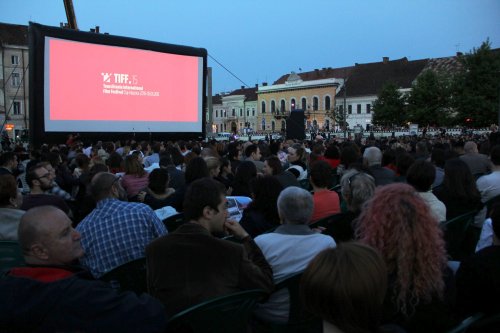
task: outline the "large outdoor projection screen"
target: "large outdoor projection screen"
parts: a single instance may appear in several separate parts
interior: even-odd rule
[[[75,31],[67,29],[49,27],[30,23],[30,128],[33,139],[49,142],[59,140],[69,133],[79,133],[90,138],[103,139],[131,135],[150,135],[172,137],[204,137],[205,109],[206,100],[205,93],[206,61],[207,53],[205,49],[160,43],[130,38]]]

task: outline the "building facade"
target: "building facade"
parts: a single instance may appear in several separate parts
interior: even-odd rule
[[[247,131],[254,131],[257,125],[257,94],[256,96],[257,87],[251,88],[245,88],[244,86],[228,94],[216,95],[212,97],[212,122],[213,120],[212,129],[214,133],[227,132],[243,134]]]
[[[258,125],[257,130],[264,132],[284,132],[286,129],[286,119],[292,111],[300,110],[304,111],[305,117],[304,129],[312,131],[333,129],[335,122],[334,106],[338,87],[343,83],[342,78],[349,70],[349,68],[334,69],[330,68],[324,68],[321,70],[317,69],[313,71],[298,74],[293,72],[283,76],[271,85],[264,84],[258,88],[257,95]]]
[[[28,73],[29,61],[28,38],[28,26],[0,23],[0,123],[3,129],[11,139],[20,139],[25,131],[29,128],[29,86]]]

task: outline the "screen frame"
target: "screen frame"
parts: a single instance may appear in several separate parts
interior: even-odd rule
[[[207,49],[163,43],[113,35],[78,31],[69,29],[46,26],[30,22],[29,27],[29,57],[30,61],[29,72],[29,110],[30,140],[31,146],[38,146],[44,143],[64,143],[68,135],[75,132],[45,131],[45,113],[50,111],[45,109],[45,43],[46,37],[92,44],[121,47],[180,55],[192,56],[202,58],[203,65],[202,84],[202,91],[201,130],[196,132],[169,132],[153,131],[132,133],[128,132],[79,132],[80,136],[86,140],[94,142],[98,140],[107,141],[112,141],[128,139],[145,140],[167,140],[190,139],[203,140],[206,136],[206,116],[207,96],[206,92],[207,86]]]

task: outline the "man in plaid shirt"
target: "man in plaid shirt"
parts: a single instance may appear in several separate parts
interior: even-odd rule
[[[110,173],[103,172],[96,174],[91,183],[91,192],[97,203],[96,208],[87,216],[83,219],[77,227],[77,231],[82,235],[81,241],[85,254],[80,260],[80,264],[87,267],[96,279],[117,267],[133,260],[145,257],[145,247],[154,239],[167,233],[166,227],[149,206],[139,203],[126,202],[127,195],[120,182],[119,178]]]

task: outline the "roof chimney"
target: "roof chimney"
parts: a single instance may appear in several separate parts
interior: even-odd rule
[[[386,64],[389,62],[389,57],[383,57],[383,63]]]
[[[267,86],[267,82],[263,82],[262,85],[263,86]]]
[[[242,84],[241,89],[245,89],[245,85],[244,87]]]
[[[100,32],[100,27],[98,26],[95,27],[95,32],[98,33]]]
[[[255,88],[258,88],[258,84],[255,84]]]

